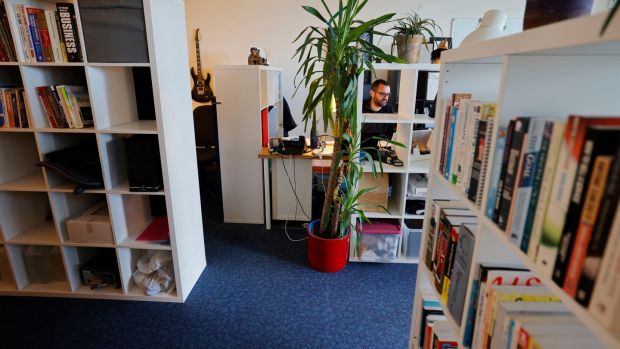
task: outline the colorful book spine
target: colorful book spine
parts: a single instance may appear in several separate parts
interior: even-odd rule
[[[36,62],[36,56],[35,54],[31,36],[30,35],[29,30],[28,18],[25,6],[22,4],[14,4],[14,10],[20,32],[21,37],[25,60],[28,62]]]
[[[600,155],[612,155],[620,145],[620,126],[616,127],[610,126],[593,126],[586,127],[581,154],[574,181],[572,185],[570,200],[567,208],[566,215],[552,276],[554,281],[561,287],[563,286],[571,251],[572,251],[576,234],[576,230],[579,224],[580,214],[583,208],[588,184],[592,175],[593,169],[593,159]]]
[[[515,123],[514,119],[509,122],[506,141],[504,148],[503,154],[495,154],[495,156],[501,156],[501,171],[499,176],[497,188],[496,187],[497,193],[495,199],[493,216],[493,220],[496,224],[499,218],[500,212],[500,206],[502,199],[502,192],[504,185],[504,181],[506,174],[507,167],[510,151],[514,131]]]
[[[51,39],[44,11],[39,9],[38,8],[35,14],[37,21],[38,30],[41,43],[42,50],[45,62],[54,62],[53,52]]]
[[[538,201],[547,160],[547,157],[553,133],[553,129],[554,123],[550,121],[546,121],[544,126],[543,135],[539,152],[538,153],[534,175],[532,180],[531,191],[529,202],[525,210],[527,212],[522,229],[523,233],[521,239],[520,247],[523,252],[527,253],[528,248],[536,211],[538,205]]]
[[[450,180],[451,176],[454,172],[453,167],[454,169],[453,156],[453,149],[455,141],[454,138],[455,136],[457,120],[459,112],[459,107],[455,106],[452,110],[451,122],[449,128],[448,145],[446,157],[446,165],[444,174],[446,179]]]
[[[608,178],[605,186],[605,190],[594,229],[589,243],[587,249],[584,266],[589,266],[583,268],[575,297],[577,301],[585,307],[589,305],[594,286],[600,272],[603,256],[610,237],[612,224],[616,210],[619,205],[620,199],[620,148],[616,150]]]
[[[451,276],[446,305],[454,320],[460,325],[462,321],[464,305],[466,296],[467,285],[472,262],[475,239],[474,231],[478,228],[476,225],[464,224],[461,228],[456,246],[454,265]]]
[[[515,201],[513,210],[517,213],[511,221],[511,225],[507,229],[509,240],[515,245],[520,246],[522,241],[529,204],[531,198],[538,166],[540,158],[540,154],[544,137],[546,121],[541,119],[531,120],[528,132],[527,142],[524,146],[524,152],[521,157],[520,174],[520,179],[515,188],[513,201]]]
[[[595,160],[592,173],[585,198],[584,205],[576,232],[575,240],[568,264],[563,288],[566,293],[573,297],[575,297],[579,280],[585,259],[586,251],[598,213],[605,189],[604,187],[607,180],[610,168],[613,160],[613,156],[597,156]]]
[[[489,219],[493,219],[495,208],[495,202],[497,197],[498,187],[498,183],[500,179],[500,175],[502,170],[502,161],[508,134],[508,128],[499,126],[498,133],[491,171],[491,176],[489,179],[489,187],[487,200],[485,210],[485,214]]]
[[[45,58],[41,41],[41,37],[40,37],[38,24],[37,13],[40,9],[29,7],[27,7],[26,10],[28,18],[29,30],[32,40],[35,53],[35,57],[37,62],[45,62]]]
[[[564,122],[555,121],[553,126],[552,137],[544,169],[544,173],[540,189],[538,201],[529,239],[529,244],[527,248],[527,254],[532,261],[536,261],[536,258],[541,237],[543,224],[546,214],[556,168],[558,163],[559,155],[564,133]]]
[[[60,25],[68,62],[80,62],[82,61],[76,20],[75,15],[75,10],[72,3],[57,3],[56,5],[60,20]]]

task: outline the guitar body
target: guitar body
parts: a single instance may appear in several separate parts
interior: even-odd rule
[[[194,68],[191,68],[191,76],[193,80],[193,86],[191,91],[192,99],[196,101],[205,103],[211,101],[214,95],[213,91],[210,87],[211,75],[208,73],[205,81],[202,77],[195,73]]]
[[[213,92],[210,86],[211,77],[208,72],[205,79],[203,78],[202,69],[201,70],[200,51],[199,42],[200,38],[199,33],[199,29],[196,29],[195,39],[196,47],[197,69],[196,72],[192,66],[190,73],[193,80],[193,86],[191,91],[192,99],[198,102],[208,102],[212,100],[214,96]]]

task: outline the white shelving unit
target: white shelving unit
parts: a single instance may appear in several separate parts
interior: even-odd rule
[[[405,147],[395,147],[396,154],[403,162],[403,166],[399,167],[383,163],[383,172],[390,175],[393,187],[391,196],[388,200],[387,208],[389,212],[364,212],[368,218],[394,219],[398,221],[401,226],[401,231],[398,256],[394,263],[418,263],[419,258],[409,258],[403,252],[403,236],[408,230],[404,220],[422,220],[425,216],[408,214],[405,211],[407,188],[410,174],[429,174],[428,160],[415,161],[412,154],[412,133],[414,124],[434,125],[434,119],[422,114],[415,114],[415,105],[418,75],[419,71],[439,71],[440,66],[433,64],[395,64],[382,63],[374,65],[375,71],[395,71],[400,73],[399,86],[399,103],[397,112],[393,114],[367,113],[362,113],[363,93],[363,85],[359,84],[358,93],[359,130],[365,123],[393,123],[398,125],[393,139],[405,145]],[[352,237],[350,247],[350,261],[357,262],[364,262],[356,256],[356,248],[355,237]],[[372,175],[372,165],[367,163],[362,165],[365,175]],[[379,171],[379,162],[375,161],[376,170]]]
[[[541,27],[518,34],[448,51],[443,54],[438,101],[447,99],[453,93],[472,93],[474,99],[496,101],[498,105],[498,122],[494,123],[496,138],[498,126],[506,126],[511,118],[518,116],[526,116],[565,119],[569,115],[618,115],[619,110],[617,101],[620,96],[617,84],[620,79],[620,17],[616,16],[604,36],[599,36],[599,31],[607,13],[603,13]],[[568,295],[522,251],[508,240],[505,234],[458,189],[444,178],[436,169],[439,159],[438,153],[433,151],[426,207],[430,205],[432,199],[457,199],[465,203],[478,218],[478,225],[472,266],[484,262],[509,263],[529,268],[600,341],[602,345],[611,348],[620,348],[620,334],[602,327],[589,312]],[[419,316],[421,309],[420,289],[429,283],[431,272],[420,262],[418,269],[410,341],[410,348],[417,348],[420,329]],[[442,304],[444,312],[458,339],[459,347],[463,349],[464,326],[459,326],[451,316],[446,306]],[[470,270],[465,304],[469,303],[473,276]],[[422,246],[426,246],[425,240],[430,213],[427,208]],[[490,164],[495,155],[495,137],[491,144]],[[442,105],[437,107],[437,123],[441,122]],[[483,193],[486,200],[489,189],[487,180]],[[441,139],[437,136],[434,149],[438,149]],[[425,247],[421,247],[420,258],[424,258]],[[486,172],[489,179],[490,165]],[[465,305],[464,317],[468,310]]]
[[[21,295],[177,302],[185,301],[206,265],[193,128],[190,90],[187,82],[188,56],[184,2],[176,0],[143,0],[143,13],[149,62],[105,63],[89,62],[81,26],[78,0],[68,0],[75,6],[83,63],[25,63],[18,26],[13,9],[15,3],[51,10],[56,3],[42,0],[4,0],[13,37],[20,61],[0,64],[0,83],[11,83],[25,88],[30,129],[0,129],[0,247],[6,251],[7,260],[0,260],[0,267],[8,265],[13,279],[3,278],[0,284],[0,295]],[[75,185],[52,171],[35,166],[50,152],[75,144],[86,139],[96,141],[105,187],[76,195],[72,193]],[[58,129],[50,128],[35,87],[55,84],[75,84],[87,86],[96,127],[85,129]],[[134,134],[147,134],[158,139],[164,184],[164,189],[156,193],[135,193],[128,190],[126,164],[123,139]],[[133,281],[131,276],[140,255],[145,251],[166,249],[172,252],[176,290],[172,293],[148,297]],[[100,201],[107,202],[115,240],[110,243],[80,243],[69,241],[65,222]],[[81,284],[77,267],[98,249],[112,249],[116,256],[122,287],[93,290]],[[30,245],[54,246],[59,249],[62,257],[60,268],[64,271],[64,280],[42,283],[30,282],[22,253]],[[165,201],[171,239],[169,247],[135,241],[135,235],[150,222],[149,199],[153,195]],[[140,120],[132,68],[150,73],[155,114],[153,120]],[[144,209],[142,217],[135,217],[137,206]]]
[[[218,132],[224,221],[230,223],[262,224],[265,222],[263,188],[263,176],[269,176],[268,168],[264,169],[257,155],[262,145],[261,134],[261,111],[272,106],[276,108],[278,122],[282,122],[282,69],[268,66],[248,65],[222,65],[214,67],[214,88],[219,101],[218,110]]]

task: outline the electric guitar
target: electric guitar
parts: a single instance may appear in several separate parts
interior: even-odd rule
[[[200,102],[209,102],[214,96],[213,92],[210,87],[210,83],[211,77],[209,73],[207,73],[206,81],[203,77],[201,66],[199,41],[200,41],[199,29],[196,29],[195,40],[196,46],[197,72],[195,72],[193,66],[190,71],[193,82],[193,86],[191,92],[192,97],[195,101]]]

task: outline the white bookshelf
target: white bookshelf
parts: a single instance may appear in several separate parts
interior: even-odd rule
[[[0,246],[6,250],[7,260],[0,262],[11,269],[11,279],[0,280],[0,295],[68,297],[150,301],[182,302],[186,300],[206,265],[197,172],[190,88],[187,82],[188,63],[187,35],[185,29],[185,10],[183,2],[174,0],[143,0],[148,62],[107,63],[103,62],[89,62],[81,26],[78,1],[72,0],[76,13],[83,63],[39,63],[25,62],[18,26],[12,4],[19,3],[48,10],[55,9],[55,3],[43,0],[4,0],[19,62],[0,63],[0,83],[11,83],[24,88],[30,129],[0,128]],[[104,188],[87,190],[78,196],[72,193],[75,185],[52,171],[35,166],[47,153],[73,145],[85,139],[96,141],[104,183]],[[95,127],[84,129],[51,129],[37,94],[36,86],[73,84],[87,86]],[[158,139],[164,184],[164,189],[156,193],[129,192],[123,139],[134,134],[149,135]],[[134,284],[131,275],[141,254],[153,250],[169,250],[172,254],[176,289],[171,294],[148,296]],[[69,240],[65,221],[78,215],[100,200],[107,203],[113,230],[113,243],[79,243]],[[98,249],[111,249],[115,253],[121,280],[121,288],[93,290],[81,284],[77,266],[86,261],[86,255]],[[29,280],[22,254],[25,248],[32,245],[54,246],[60,250],[65,279],[48,283],[34,283]],[[151,222],[149,200],[153,196],[165,201],[170,231],[170,245],[161,245],[136,241],[136,236]],[[138,111],[133,69],[150,73],[155,115],[147,115],[153,120],[141,120]]]
[[[491,145],[490,164],[494,156],[501,156],[494,153],[498,126],[506,126],[511,118],[518,116],[526,116],[565,119],[568,115],[618,115],[617,101],[620,96],[616,85],[620,78],[620,19],[617,15],[604,36],[599,36],[599,31],[607,13],[603,13],[541,27],[521,33],[445,52],[442,56],[442,61],[438,101],[449,98],[452,93],[472,93],[474,99],[497,102],[498,116]],[[470,272],[461,327],[451,316],[445,304],[441,306],[462,348],[465,321],[475,266],[482,262],[520,265],[532,270],[550,291],[561,299],[563,303],[601,342],[601,347],[620,348],[620,335],[600,325],[587,309],[583,307],[567,294],[523,252],[509,241],[504,232],[466,197],[462,191],[447,181],[436,169],[440,155],[434,151],[430,167],[427,207],[433,199],[457,199],[465,203],[478,219],[472,265]],[[418,316],[421,309],[421,288],[427,289],[433,275],[421,262],[418,268],[409,348],[417,348],[421,325]],[[431,214],[427,209],[420,258],[424,260],[427,227]],[[441,129],[443,106],[437,105],[438,129]],[[488,180],[484,189],[482,207],[486,207],[489,185]],[[433,149],[440,149],[441,137],[436,137]],[[491,170],[490,165],[487,169],[487,179]]]
[[[219,65],[214,67],[214,88],[217,92],[218,106],[218,134],[224,222],[233,223],[265,224],[265,209],[269,218],[271,214],[271,207],[267,206],[264,199],[263,176],[269,176],[269,169],[265,167],[257,155],[262,146],[262,136],[261,110],[273,106],[276,110],[278,123],[282,122],[283,104],[282,88],[283,70],[278,67],[254,65]],[[274,188],[273,203],[281,201]],[[280,130],[283,125],[279,124],[275,127]],[[278,217],[274,211],[274,218]]]
[[[403,161],[403,166],[396,166],[374,161],[375,171],[380,172],[381,165],[383,173],[391,175],[392,185],[392,194],[388,199],[387,208],[389,212],[363,212],[369,219],[393,219],[401,225],[401,231],[397,258],[390,263],[407,263],[414,264],[418,262],[418,258],[409,258],[403,253],[404,235],[409,231],[404,220],[424,220],[424,215],[407,214],[405,211],[407,188],[410,174],[429,174],[428,160],[414,161],[412,150],[413,127],[416,123],[434,127],[434,119],[422,114],[415,114],[415,104],[418,76],[419,71],[439,71],[440,66],[433,64],[400,64],[380,63],[374,65],[375,71],[394,71],[399,72],[400,76],[398,89],[399,93],[399,103],[397,112],[393,114],[371,113],[362,113],[363,93],[363,84],[358,85],[358,109],[359,130],[365,123],[393,123],[397,126],[393,139],[403,144],[405,147],[391,146],[395,151],[399,159]],[[363,262],[356,255],[356,236],[352,236],[350,247],[350,261]],[[366,163],[361,166],[366,175],[372,175],[372,164]],[[377,79],[371,76],[371,81]]]

